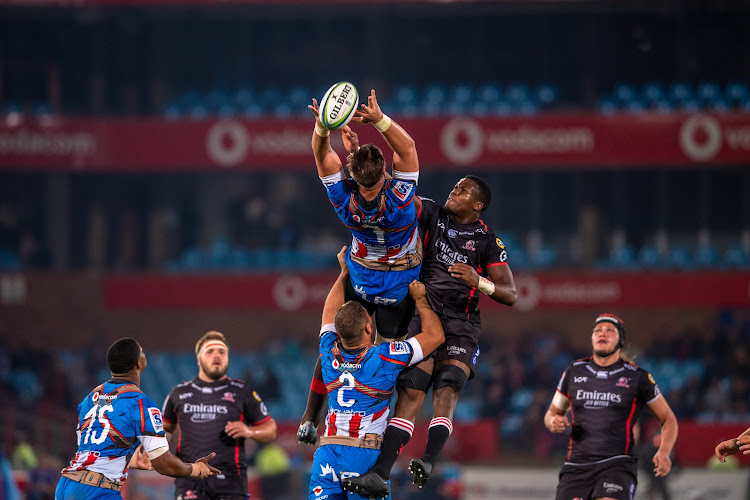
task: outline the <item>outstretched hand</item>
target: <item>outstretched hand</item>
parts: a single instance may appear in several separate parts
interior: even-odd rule
[[[654,473],[655,477],[663,477],[667,475],[671,470],[672,462],[670,458],[668,453],[658,450],[653,458],[654,468]]]
[[[324,128],[321,121],[320,122],[319,113],[319,105],[317,99],[313,98],[312,101],[312,105],[307,106],[311,111],[314,115],[316,119],[316,123],[319,127]]]
[[[341,128],[342,138],[343,143],[346,149],[349,153],[353,153],[360,149],[359,148],[358,133],[354,132],[348,125]]]
[[[197,460],[191,465],[193,470],[191,476],[203,478],[216,475],[221,474],[220,470],[208,464],[208,461],[212,459],[217,455],[214,451],[208,455]]]
[[[357,110],[354,117],[352,117],[352,121],[356,123],[374,123],[380,121],[384,115],[379,106],[374,89],[373,89],[367,99],[367,104],[362,103],[359,110]]]

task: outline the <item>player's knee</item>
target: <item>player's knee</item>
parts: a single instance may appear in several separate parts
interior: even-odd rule
[[[426,394],[429,389],[431,377],[431,375],[417,366],[414,366],[409,369],[402,371],[397,378],[396,384],[396,388],[399,394],[405,393],[409,388]]]
[[[463,369],[455,365],[444,365],[437,369],[435,376],[433,391],[445,387],[449,387],[457,393],[461,392],[468,379],[466,374]]]

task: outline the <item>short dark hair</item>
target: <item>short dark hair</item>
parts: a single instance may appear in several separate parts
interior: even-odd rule
[[[111,373],[118,374],[127,373],[135,367],[141,355],[141,347],[135,339],[125,337],[115,341],[109,348],[107,352],[107,363]]]
[[[373,144],[365,144],[347,157],[347,166],[351,177],[360,185],[367,188],[374,186],[382,178],[385,167],[385,158],[380,148]]]
[[[339,309],[334,318],[334,324],[338,335],[344,344],[355,344],[360,338],[368,321],[369,316],[366,309],[359,303],[355,301],[348,301]]]
[[[468,175],[464,177],[471,180],[478,186],[478,195],[479,201],[483,204],[482,213],[489,207],[491,200],[491,189],[488,183],[479,177],[474,175]]]
[[[215,331],[209,331],[204,334],[197,342],[195,348],[195,352],[197,356],[201,349],[206,342],[210,340],[219,340],[221,341],[229,347],[225,337],[221,332]]]

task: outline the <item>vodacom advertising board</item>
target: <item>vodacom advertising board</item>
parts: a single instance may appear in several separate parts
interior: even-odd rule
[[[421,164],[430,168],[449,168],[470,165],[476,168],[499,168],[525,166],[551,168],[580,167],[596,168],[642,166],[730,165],[750,162],[750,113],[609,115],[579,113],[575,114],[548,114],[526,117],[401,119],[394,116],[417,141]],[[310,139],[313,127],[311,120],[218,120],[102,119],[97,120],[53,118],[42,121],[22,120],[12,125],[0,125],[0,169],[59,169],[125,171],[253,169],[309,169],[311,165]],[[371,126],[356,126],[362,142],[373,142],[385,146],[382,138]],[[333,133],[334,145],[343,154],[339,134]]]

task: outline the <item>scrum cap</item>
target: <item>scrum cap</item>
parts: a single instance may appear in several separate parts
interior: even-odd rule
[[[594,326],[602,322],[608,322],[614,325],[618,329],[619,337],[618,348],[622,348],[625,342],[626,338],[626,333],[624,325],[622,319],[617,316],[613,314],[606,313],[604,314],[600,314],[595,321]]]

